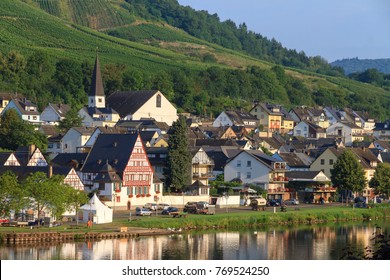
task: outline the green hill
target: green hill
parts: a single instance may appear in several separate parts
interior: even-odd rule
[[[53,100],[69,102],[76,97],[74,88],[66,88],[70,82],[59,87],[60,78],[58,62],[67,59],[76,62],[84,79],[75,81],[78,77],[73,77],[77,90],[87,89],[91,65],[98,51],[102,65],[107,67],[104,77],[107,94],[116,89],[146,89],[158,87],[181,109],[198,113],[217,113],[227,107],[249,106],[254,99],[281,103],[287,106],[320,104],[321,105],[350,106],[360,110],[366,110],[381,118],[389,117],[390,95],[387,90],[341,77],[328,76],[310,71],[288,67],[276,67],[271,56],[267,53],[267,61],[259,59],[248,51],[225,48],[218,44],[195,37],[171,24],[176,19],[166,20],[167,13],[150,10],[142,10],[145,1],[103,0],[1,0],[0,5],[0,58],[1,90],[20,91],[42,105]],[[29,65],[38,51],[47,56],[52,69],[47,69],[46,80],[41,79],[34,84],[30,81],[36,76]],[[23,57],[19,66],[20,71],[15,68],[15,56],[9,53],[13,51],[20,53]],[[154,1],[158,3],[176,3],[176,1]],[[142,5],[134,6],[139,1]],[[82,102],[78,95],[77,102]],[[196,13],[190,16],[195,19]]]
[[[364,72],[368,69],[376,69],[380,72],[387,74],[390,74],[390,59],[366,59],[352,58],[350,59],[343,59],[335,61],[330,64],[333,66],[337,66],[343,68],[346,74],[348,75],[352,73],[360,72]]]

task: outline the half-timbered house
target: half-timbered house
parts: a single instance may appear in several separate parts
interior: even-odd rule
[[[92,190],[94,186],[103,173],[111,176],[110,181],[104,188],[104,192],[111,191],[116,192],[116,196],[113,192],[109,200],[113,203],[115,200],[115,208],[128,207],[129,205],[142,205],[147,202],[152,202],[156,195],[162,195],[155,192],[153,187],[153,170],[149,161],[141,138],[139,134],[134,133],[132,134],[99,134],[86,159],[81,171],[82,171],[83,181],[88,190]],[[114,190],[111,183],[120,183],[114,185],[119,187]],[[107,186],[111,186],[111,190],[107,190]],[[120,178],[120,182],[117,182],[118,177]],[[115,181],[111,179],[115,176]]]

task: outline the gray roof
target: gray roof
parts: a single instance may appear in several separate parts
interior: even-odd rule
[[[99,172],[106,163],[110,164],[118,173],[118,174],[123,173],[129,160],[138,136],[138,134],[99,134],[86,159],[84,164],[82,168],[82,172],[91,172],[95,173]]]
[[[89,153],[61,153],[51,160],[51,165],[55,166],[73,167],[75,170],[79,171],[82,167],[88,154]]]
[[[104,91],[102,78],[100,69],[100,65],[98,57],[98,55],[96,55],[96,58],[93,72],[91,82],[91,84],[89,96],[104,96]]]
[[[132,115],[138,110],[151,98],[159,91],[157,90],[152,90],[150,91],[133,91],[119,92],[115,92],[108,96],[107,101],[107,106],[114,109],[122,118],[128,115]]]

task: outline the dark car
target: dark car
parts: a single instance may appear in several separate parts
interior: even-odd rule
[[[161,214],[166,215],[170,215],[172,213],[177,213],[179,212],[178,208],[174,207],[168,207],[168,208],[162,211]]]
[[[267,206],[280,206],[280,201],[273,199],[271,199],[267,201]]]
[[[189,213],[197,213],[197,202],[187,202],[184,207],[184,210],[182,211]]]

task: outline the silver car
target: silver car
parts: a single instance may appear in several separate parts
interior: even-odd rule
[[[283,200],[283,204],[288,205],[299,205],[299,201],[296,199],[288,199],[284,201]]]
[[[147,209],[148,208],[143,208],[137,207],[136,210],[136,216],[151,216],[152,213],[151,210]]]

